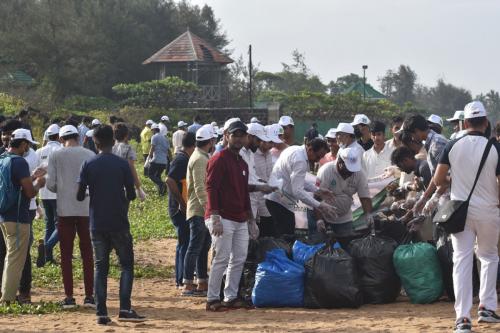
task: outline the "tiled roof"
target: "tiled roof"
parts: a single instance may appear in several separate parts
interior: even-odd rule
[[[202,39],[188,30],[164,47],[158,51],[149,58],[143,62],[143,64],[170,62],[214,62],[222,64],[228,64],[234,61]]]

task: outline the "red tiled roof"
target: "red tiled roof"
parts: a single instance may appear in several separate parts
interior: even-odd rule
[[[219,51],[202,39],[188,30],[164,47],[143,62],[143,65],[158,62],[189,62],[193,61],[208,62],[214,62],[224,64],[228,64],[234,61]]]

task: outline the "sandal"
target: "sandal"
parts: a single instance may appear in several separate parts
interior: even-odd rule
[[[223,305],[231,309],[245,309],[249,310],[254,308],[250,303],[246,301],[238,298],[235,299],[227,302],[222,302]]]
[[[214,301],[208,302],[206,304],[206,311],[213,312],[224,312],[229,310],[229,308],[223,304],[223,303],[218,300]]]

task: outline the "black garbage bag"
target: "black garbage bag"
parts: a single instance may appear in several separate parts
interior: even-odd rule
[[[254,287],[255,283],[255,277],[258,265],[258,264],[250,262],[246,262],[244,265],[242,276],[239,287],[239,296],[248,302],[251,302],[252,291]]]
[[[304,299],[304,303],[305,307],[314,308],[357,308],[361,306],[363,302],[363,297],[359,287],[356,266],[353,258],[345,251],[339,248],[333,250],[332,246],[326,246],[312,257],[306,264],[306,273]]]
[[[448,235],[442,234],[437,242],[437,253],[438,257],[441,267],[442,271],[443,281],[444,288],[448,297],[450,301],[455,301],[454,289],[453,280],[453,247],[451,239]],[[479,292],[480,282],[477,260],[476,256],[474,254],[473,265],[473,297],[478,296]]]
[[[264,261],[268,251],[278,248],[279,249],[284,249],[288,257],[291,258],[292,254],[292,249],[290,243],[282,239],[270,237],[265,237],[255,240],[251,240],[249,243],[249,247],[248,251],[247,262],[260,263]]]
[[[392,221],[386,218],[381,217],[376,215],[374,220],[376,229],[379,236],[383,236],[388,237],[394,240],[399,244],[402,244],[404,240],[407,233],[408,233],[406,225],[399,220],[394,220]]]
[[[393,254],[398,245],[397,242],[390,238],[381,236],[369,235],[366,237],[352,241],[349,250],[350,254],[355,260],[359,277],[359,283],[363,294],[364,302],[372,304],[381,304],[394,302],[400,293],[401,283],[393,264]]]

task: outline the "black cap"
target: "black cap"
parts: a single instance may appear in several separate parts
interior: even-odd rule
[[[235,121],[230,124],[227,130],[229,134],[230,133],[233,133],[239,130],[240,130],[246,133],[248,128],[247,127],[242,121]]]

